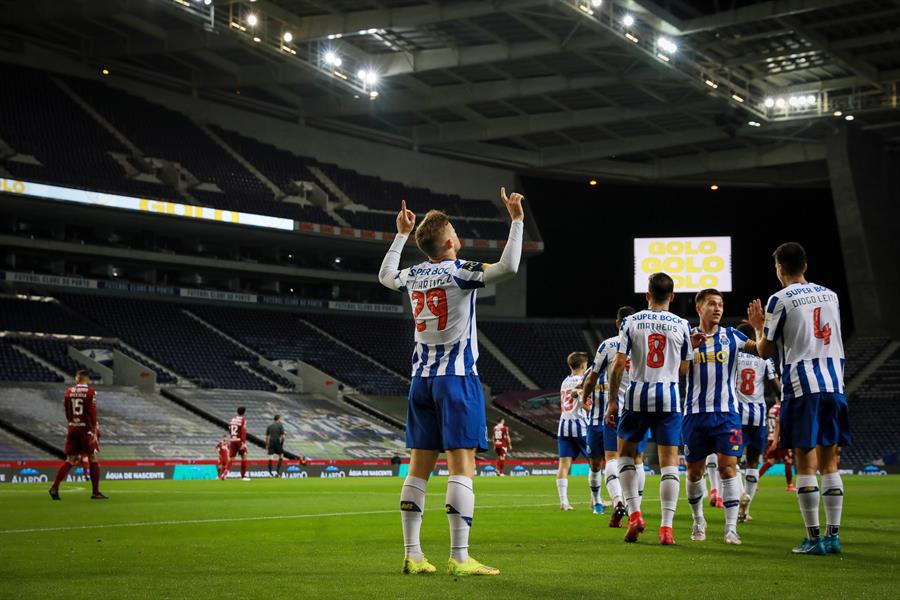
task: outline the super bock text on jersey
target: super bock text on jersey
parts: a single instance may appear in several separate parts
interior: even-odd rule
[[[691,359],[690,328],[687,321],[667,311],[643,310],[624,319],[622,324],[618,353],[631,357],[631,381],[625,398],[624,409],[639,412],[681,412],[680,395],[678,384],[681,361]]]
[[[841,334],[839,301],[837,295],[828,288],[811,283],[795,283],[777,292],[770,297],[766,307],[765,334],[769,341],[775,342],[782,373],[783,398],[788,399],[815,393],[830,392],[843,393],[844,351]]]

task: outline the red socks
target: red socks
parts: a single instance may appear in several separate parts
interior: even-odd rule
[[[51,489],[58,490],[61,483],[67,476],[72,466],[69,462],[66,461],[60,466],[53,484]]]
[[[766,472],[772,465],[772,463],[765,462],[767,463],[764,463],[759,471],[759,477],[762,477]]]
[[[241,462],[241,476],[242,478],[246,476],[246,459],[242,457]]]
[[[787,485],[792,485],[793,476],[792,469],[792,462],[785,462],[785,474]]]

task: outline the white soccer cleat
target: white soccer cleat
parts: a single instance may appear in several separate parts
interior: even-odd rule
[[[560,508],[561,511],[570,511],[575,510],[573,506],[567,503],[561,503]]]
[[[698,521],[695,520],[693,526],[691,536],[692,541],[706,541],[706,533],[707,523],[705,519],[702,519]]]
[[[249,476],[245,476],[241,478],[243,482],[244,481],[251,481],[251,478]]]
[[[724,538],[725,544],[736,545],[742,545],[742,540],[734,530],[726,532]]]

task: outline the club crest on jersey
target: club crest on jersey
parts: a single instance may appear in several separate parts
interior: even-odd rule
[[[460,265],[460,269],[462,269],[474,272],[480,272],[484,270],[485,264],[480,262],[471,261],[465,262]]]

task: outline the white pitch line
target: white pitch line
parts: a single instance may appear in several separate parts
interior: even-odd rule
[[[258,521],[306,519],[310,518],[352,516],[360,516],[386,514],[395,514],[397,509],[387,510],[306,514],[224,518],[156,521],[108,524],[22,529],[10,529],[0,530],[0,535],[11,534],[52,532],[100,529],[127,528],[166,525],[182,525]],[[516,505],[512,508],[542,507],[555,506],[557,503],[545,503],[541,504]],[[476,510],[485,510],[502,508],[506,509],[511,508],[510,504],[502,506],[476,506]],[[443,511],[443,509],[430,509],[434,512]]]

